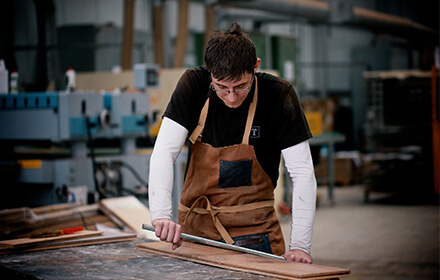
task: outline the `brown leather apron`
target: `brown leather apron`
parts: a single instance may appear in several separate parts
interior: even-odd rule
[[[194,235],[238,245],[279,255],[285,254],[285,246],[281,228],[274,207],[274,187],[270,178],[258,163],[253,146],[248,145],[250,132],[256,108],[258,95],[258,87],[256,83],[254,97],[249,109],[247,121],[242,143],[231,146],[216,148],[200,141],[209,106],[209,97],[200,115],[199,124],[190,137],[192,144],[190,161],[180,200],[178,219],[183,228],[183,232]]]

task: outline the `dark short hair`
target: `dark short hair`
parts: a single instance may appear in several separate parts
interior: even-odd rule
[[[234,22],[228,31],[214,31],[206,47],[204,56],[205,64],[208,70],[216,79],[221,80],[225,79],[232,80],[239,80],[246,72],[253,73],[255,65],[257,61],[255,46],[251,39],[243,32],[240,25],[236,22]]]

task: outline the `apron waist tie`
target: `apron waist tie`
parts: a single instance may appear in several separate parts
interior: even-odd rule
[[[234,213],[244,211],[255,210],[261,208],[269,207],[273,207],[274,200],[268,200],[251,203],[241,205],[227,206],[223,206],[217,207],[212,205],[209,200],[206,196],[200,196],[192,205],[190,208],[180,203],[179,204],[179,210],[187,213],[184,219],[183,224],[185,224],[187,218],[191,212],[199,214],[210,214],[213,220],[215,226],[226,243],[230,244],[234,244],[233,240],[217,216],[220,213]],[[207,204],[206,208],[195,207],[198,202],[203,199],[206,200]]]

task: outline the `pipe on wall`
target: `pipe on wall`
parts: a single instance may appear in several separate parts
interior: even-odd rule
[[[240,1],[224,0],[220,0],[216,3],[222,8],[240,8],[244,10],[252,10],[263,11],[267,13],[273,13],[279,16],[281,20],[296,18],[297,19],[303,19],[311,23],[336,24],[352,25],[382,33],[383,32],[399,35],[409,36],[422,33],[424,35],[438,36],[438,31],[418,23],[408,18],[380,12],[351,5],[342,0],[319,1],[315,0],[244,0]],[[266,21],[272,21],[274,17],[268,16]],[[250,13],[244,13],[243,16],[247,17]],[[260,20],[264,21],[264,14]]]

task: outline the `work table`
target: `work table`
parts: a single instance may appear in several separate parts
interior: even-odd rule
[[[275,279],[270,277],[224,269],[169,257],[140,250],[136,248],[136,244],[148,241],[139,238],[138,240],[104,244],[57,249],[4,255],[0,255],[0,273],[3,279],[127,279],[149,279],[153,280],[180,279],[184,280],[215,279]]]

